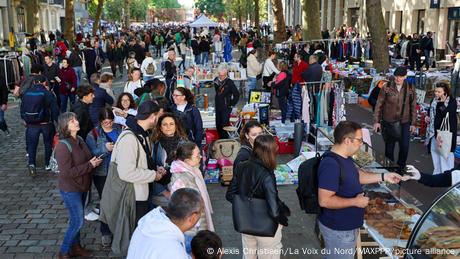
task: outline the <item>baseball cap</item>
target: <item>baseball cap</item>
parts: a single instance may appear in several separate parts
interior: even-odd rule
[[[144,102],[138,107],[136,118],[136,119],[140,120],[144,120],[151,116],[151,114],[156,113],[161,110],[157,103],[149,100]]]

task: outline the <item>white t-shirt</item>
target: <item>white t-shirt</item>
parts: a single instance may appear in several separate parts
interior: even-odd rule
[[[177,105],[177,110],[182,111],[180,112],[184,112],[187,105],[187,101],[185,104],[181,105]]]
[[[143,87],[144,83],[143,81],[139,79],[140,80],[134,81],[136,82],[130,81],[125,84],[125,86],[123,92],[126,92],[131,94],[131,96],[132,94],[135,100],[136,98],[137,100],[138,96],[134,94],[134,92],[137,88],[139,88]]]

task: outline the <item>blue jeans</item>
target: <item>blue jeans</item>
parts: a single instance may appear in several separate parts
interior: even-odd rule
[[[430,52],[432,51],[428,50],[424,50],[424,55],[425,57],[424,64],[427,70],[429,69],[430,65]]]
[[[78,192],[65,192],[60,189],[60,193],[65,205],[69,212],[69,223],[68,228],[64,236],[63,242],[59,251],[64,254],[69,254],[71,247],[77,244],[80,244],[80,231],[83,226],[84,222],[84,204],[86,193]]]
[[[81,86],[80,85],[80,83],[83,71],[81,66],[79,67],[73,67],[74,70],[76,74],[77,80],[77,87]]]
[[[327,259],[353,259],[356,252],[356,245],[357,237],[359,229],[357,229],[346,231],[340,231],[331,229],[325,226],[320,222],[318,221],[319,228],[323,237],[325,244],[325,248],[326,252],[325,257]]]
[[[67,111],[68,98],[69,100],[70,98],[71,107],[75,102],[76,96],[75,94],[63,95],[65,94],[60,94],[60,103],[61,101],[60,109],[61,113],[63,113]]]
[[[0,130],[5,131],[9,130],[8,129],[5,119],[4,120],[5,111],[4,111],[0,109]]]
[[[205,52],[201,53],[201,64],[206,65],[208,62],[208,57],[209,53],[208,52]]]
[[[250,91],[255,89],[257,84],[257,78],[255,77],[248,77],[247,94],[247,95],[249,99],[249,95]]]
[[[200,63],[201,65],[201,54],[197,54],[199,55],[195,55],[195,64],[199,65]]]
[[[46,124],[42,125],[27,125],[26,132],[26,147],[28,155],[28,165],[36,165],[36,158],[37,148],[39,141],[40,134],[43,134],[43,139],[45,150],[45,166],[49,165],[49,161],[51,156],[52,150],[52,143],[55,131],[53,124]]]

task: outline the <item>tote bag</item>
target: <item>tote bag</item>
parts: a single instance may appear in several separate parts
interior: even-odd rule
[[[443,156],[446,160],[449,155],[451,151],[452,139],[452,132],[450,132],[449,116],[449,112],[448,111],[445,117],[442,122],[441,126],[439,130],[437,130],[437,136],[441,141],[441,146],[437,146],[438,150],[442,156]]]

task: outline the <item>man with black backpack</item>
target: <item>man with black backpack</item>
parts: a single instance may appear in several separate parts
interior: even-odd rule
[[[23,93],[20,108],[20,114],[26,125],[26,142],[28,157],[28,168],[30,176],[35,177],[36,175],[36,153],[40,134],[43,134],[43,140],[45,148],[45,170],[50,171],[49,162],[52,152],[52,143],[55,131],[54,123],[56,123],[58,118],[59,112],[55,95],[50,90],[46,76],[35,76],[33,85]]]
[[[335,145],[330,150],[315,160],[306,160],[299,169],[299,187],[301,186],[300,181],[311,179],[309,187],[297,192],[302,194],[301,204],[307,213],[318,213],[318,225],[324,240],[328,258],[352,259],[354,256],[358,231],[363,224],[364,216],[364,209],[368,204],[369,198],[365,196],[361,185],[384,181],[395,184],[401,180],[401,176],[395,173],[389,173],[381,174],[365,172],[357,168],[352,157],[355,153],[359,151],[363,143],[362,129],[358,123],[350,121],[341,121],[334,130]],[[311,171],[305,172],[303,167],[312,161],[316,162]],[[311,186],[316,186],[317,192],[308,195],[307,191],[315,189]],[[308,173],[310,177],[300,178]]]

